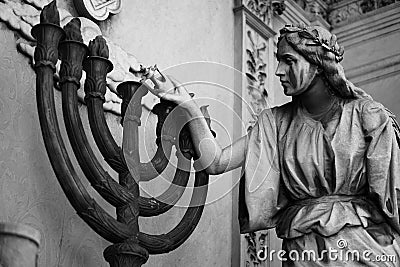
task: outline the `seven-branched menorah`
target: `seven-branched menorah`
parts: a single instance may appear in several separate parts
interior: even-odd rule
[[[104,256],[111,266],[140,266],[146,262],[149,254],[167,253],[181,245],[191,234],[200,220],[207,194],[208,176],[204,171],[196,171],[192,199],[181,221],[170,232],[160,235],[152,235],[139,232],[138,216],[150,217],[159,215],[169,210],[181,198],[190,176],[190,160],[196,157],[184,115],[175,104],[163,100],[154,107],[153,111],[158,117],[156,132],[157,151],[150,162],[140,163],[138,130],[142,110],[141,99],[148,91],[140,82],[128,81],[122,83],[116,88],[123,100],[122,107],[122,123],[129,123],[132,130],[129,137],[131,154],[129,168],[122,149],[115,141],[106,122],[103,105],[106,88],[106,75],[114,68],[108,58],[108,50],[105,40],[99,35],[86,46],[83,42],[80,30],[80,20],[74,17],[62,30],[59,20],[58,11],[54,1],[43,9],[39,24],[32,29],[32,35],[36,38],[35,63],[38,113],[44,141],[51,164],[63,191],[78,214],[94,231],[113,244],[105,249]],[[93,188],[108,202],[116,208],[116,218],[108,214],[89,194],[72,164],[64,143],[58,124],[53,93],[55,65],[58,59],[62,61],[60,70],[58,83],[62,91],[62,106],[65,125],[71,146],[83,172]],[[178,166],[189,165],[183,168],[177,168],[171,186],[159,197],[148,198],[140,196],[138,181],[149,181],[162,173],[168,164],[173,145],[177,147]],[[97,146],[107,163],[118,173],[119,182],[115,181],[105,170],[94,154],[84,130],[78,108],[77,90],[79,89],[83,69],[86,73],[85,90],[90,128]],[[172,120],[167,120],[167,116],[177,116]]]

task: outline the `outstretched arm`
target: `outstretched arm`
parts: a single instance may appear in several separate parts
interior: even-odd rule
[[[245,158],[245,153],[247,142],[247,136],[242,137],[231,145],[224,148],[221,148],[220,144],[215,140],[201,111],[197,103],[196,102],[182,85],[172,77],[168,76],[168,78],[161,74],[161,77],[157,78],[153,75],[149,78],[154,85],[154,87],[147,84],[149,91],[162,98],[174,102],[186,111],[190,130],[195,150],[199,157],[195,164],[197,168],[204,169],[210,174],[218,174],[226,172],[241,166]]]
[[[189,126],[193,142],[197,155],[199,155],[199,159],[194,163],[207,170],[206,171],[210,174],[218,174],[226,172],[241,166],[245,158],[245,153],[247,142],[247,135],[242,137],[229,146],[222,148],[213,136],[202,113],[194,100],[193,99],[191,104],[187,103],[185,111],[188,112]]]

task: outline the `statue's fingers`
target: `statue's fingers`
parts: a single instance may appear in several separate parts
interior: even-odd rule
[[[175,88],[175,90],[179,92],[180,93],[184,92],[188,93],[188,92],[184,86],[183,86],[181,82],[180,82],[172,76],[168,75],[168,77]]]
[[[181,87],[181,83],[176,79],[172,76],[171,75],[167,75],[167,76],[175,88],[177,88]]]
[[[171,81],[173,85],[174,85],[176,89],[180,94],[184,93],[188,94],[192,97],[195,95],[193,94],[188,92],[188,91],[185,86],[182,86],[184,85],[173,77],[172,76],[168,76],[168,77]]]
[[[165,83],[167,80],[166,76],[159,70],[157,68],[159,75],[156,79],[163,83]]]
[[[152,83],[153,82],[155,88],[158,88],[159,86],[160,81],[156,79],[157,78],[153,75],[149,77],[149,79]]]

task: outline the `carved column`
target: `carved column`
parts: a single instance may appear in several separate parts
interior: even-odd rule
[[[266,1],[245,0],[241,1],[236,1],[235,14],[235,68],[241,71],[241,75],[235,75],[235,92],[241,96],[239,103],[235,103],[236,112],[241,115],[242,121],[248,129],[257,121],[257,115],[264,109],[268,107],[268,102],[273,98],[272,81],[274,70],[273,62],[275,61],[274,54],[274,38],[277,34],[272,28],[272,22],[273,16],[278,16],[284,12],[285,8],[284,1]],[[233,251],[240,249],[240,266],[272,266],[266,261],[263,262],[257,259],[257,252],[261,247],[270,246],[269,235],[269,231],[258,231],[260,232],[243,235],[240,238],[240,248],[232,247]],[[237,216],[238,208],[234,202],[233,212],[233,216]],[[234,199],[238,199],[238,188],[236,187],[233,192]],[[238,133],[233,138],[237,138],[246,133]],[[240,176],[239,171],[236,175]]]

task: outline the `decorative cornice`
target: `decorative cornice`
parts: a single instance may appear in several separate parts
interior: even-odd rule
[[[358,86],[362,86],[369,83],[392,76],[400,74],[400,53],[389,56],[385,58],[382,58],[378,60],[372,61],[366,64],[352,68],[353,69],[346,70],[346,75],[348,79],[349,79]]]
[[[348,49],[352,47],[377,38],[381,38],[387,35],[395,32],[400,31],[400,3],[397,3],[390,6],[383,8],[371,13],[362,15],[358,21],[348,24],[343,25],[334,29],[333,32],[337,37],[341,45]]]
[[[350,22],[353,22],[359,19],[362,15],[376,11],[392,5],[398,4],[396,0],[381,1],[375,0],[346,0],[335,3],[330,6],[329,22],[335,27],[344,25]]]

